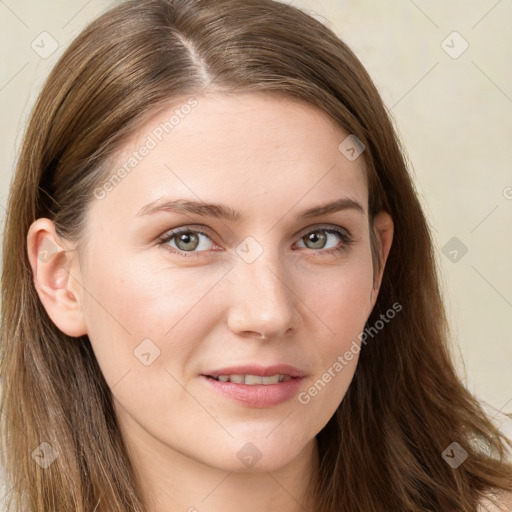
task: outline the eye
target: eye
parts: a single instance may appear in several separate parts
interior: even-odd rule
[[[166,233],[159,241],[160,245],[165,245],[172,250],[171,252],[185,253],[202,252],[209,249],[207,242],[205,245],[203,238],[211,241],[210,237],[204,232],[187,228],[185,229],[181,229]],[[190,256],[187,254],[182,254],[185,256]],[[202,250],[195,251],[200,248]]]
[[[303,247],[314,249],[324,249],[321,251],[314,251],[317,252],[328,253],[339,252],[347,249],[352,244],[353,240],[349,233],[346,231],[336,227],[320,227],[313,231],[309,231],[306,235],[301,237],[300,242],[303,242]],[[336,243],[336,239],[341,240],[343,244]],[[330,241],[331,245],[327,247]]]
[[[209,235],[202,231],[193,229],[189,226],[166,233],[159,238],[158,244],[173,253],[186,257],[196,257],[200,255],[196,253],[207,252],[214,245]],[[337,253],[348,249],[353,242],[352,238],[348,231],[338,227],[328,226],[330,227],[318,227],[317,229],[308,231],[300,238],[299,242],[303,242],[303,247],[311,249],[318,253],[325,254]]]

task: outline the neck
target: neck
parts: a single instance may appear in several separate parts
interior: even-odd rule
[[[280,510],[280,512],[305,512],[314,510],[311,504],[306,502],[306,490],[311,479],[318,471],[318,448],[315,438],[309,442],[295,458],[285,465],[272,471],[258,471],[254,468],[245,472],[233,471],[229,472],[206,464],[159,442],[142,428],[134,429],[132,423],[128,429],[123,428],[123,436],[139,482],[142,488],[147,512],[203,512],[217,510],[228,512],[260,512],[264,510]]]

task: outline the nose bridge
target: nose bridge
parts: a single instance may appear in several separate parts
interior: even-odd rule
[[[293,286],[286,268],[279,256],[277,248],[262,247],[260,243],[260,254],[251,262],[251,258],[244,258],[243,253],[239,260],[237,260],[232,278],[232,286],[236,289],[233,295],[233,302],[229,319],[230,326],[233,331],[240,333],[249,331],[263,334],[268,338],[281,336],[292,326],[295,318],[296,310],[295,296],[292,291]],[[254,244],[248,248],[250,252],[257,249]],[[242,242],[241,249],[245,248]]]

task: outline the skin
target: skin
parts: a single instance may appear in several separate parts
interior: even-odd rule
[[[375,303],[382,274],[373,274],[369,236],[368,193],[363,157],[350,162],[337,148],[347,136],[324,112],[296,100],[259,93],[231,95],[216,93],[197,97],[198,105],[104,199],[93,199],[87,217],[87,235],[83,253],[57,236],[52,221],[41,218],[32,224],[27,239],[35,286],[48,315],[62,331],[71,336],[88,335],[102,371],[113,392],[115,409],[151,511],[255,511],[276,509],[288,512],[303,511],[305,486],[318,467],[316,435],[324,427],[344,397],[356,369],[357,355],[306,405],[295,398],[270,408],[244,406],[209,389],[199,375],[205,371],[240,364],[291,364],[306,374],[299,391],[307,391],[357,339]],[[164,196],[221,203],[239,211],[246,218],[237,222],[166,211],[138,217],[141,207]],[[160,123],[167,119],[187,98],[150,118],[127,143],[112,169],[113,173]],[[303,210],[345,197],[361,203],[364,213],[351,209],[300,221],[296,218]],[[207,229],[198,246],[180,244],[178,239],[159,245],[158,237],[174,228]],[[393,238],[393,222],[383,211],[373,220],[384,264]],[[354,242],[337,253],[325,252],[345,243],[338,235],[323,231],[325,243],[308,241],[307,234],[337,226],[350,232]],[[150,339],[161,352],[147,367],[133,353],[144,339]],[[263,252],[250,264],[235,250],[250,236]],[[236,455],[250,441],[262,456],[251,468],[244,465]],[[42,261],[36,256],[48,241],[62,249]],[[185,257],[183,247],[193,250],[198,257]]]

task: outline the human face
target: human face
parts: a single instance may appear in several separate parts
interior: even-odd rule
[[[356,369],[357,354],[310,401],[299,400],[358,339],[375,301],[368,214],[368,194],[363,158],[351,161],[337,148],[347,136],[325,113],[295,100],[259,93],[228,95],[217,93],[197,97],[193,109],[182,109],[187,98],[156,114],[141,127],[117,157],[114,173],[151,139],[157,142],[117,184],[100,198],[95,198],[88,213],[86,249],[81,258],[80,280],[84,290],[81,300],[87,332],[102,372],[115,397],[115,406],[124,434],[163,451],[177,451],[194,460],[229,471],[273,470],[291,461],[311,443],[341,403]],[[225,368],[244,366],[270,367],[276,365],[293,366],[303,377],[264,388],[214,382],[207,376]],[[152,202],[180,199],[218,204],[239,213],[237,220],[168,209],[150,211]],[[347,208],[310,217],[300,217],[306,210],[343,199]],[[162,128],[176,109],[183,114],[170,132],[162,135]],[[190,230],[189,236],[163,237],[177,228]],[[245,453],[261,459],[252,468],[242,460]],[[261,374],[261,367],[228,373]],[[285,369],[269,370],[271,374],[290,372]],[[224,390],[237,388],[236,398]]]

